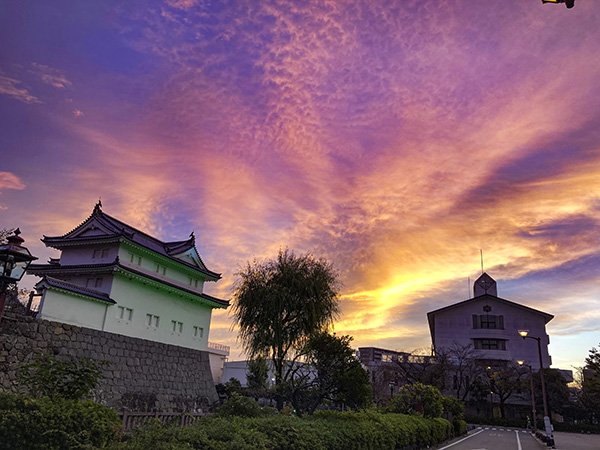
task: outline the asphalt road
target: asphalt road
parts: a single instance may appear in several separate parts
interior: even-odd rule
[[[471,431],[468,436],[460,438],[442,446],[437,450],[443,450],[447,449],[452,450],[540,450],[548,448],[539,442],[526,430],[497,427],[480,427]]]

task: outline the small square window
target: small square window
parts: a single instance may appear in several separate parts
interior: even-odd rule
[[[160,317],[156,315],[150,314],[146,314],[147,320],[147,326],[149,327],[158,328],[159,326]]]
[[[133,314],[133,309],[121,306],[118,306],[117,313],[117,318],[121,320],[130,321],[132,320]]]
[[[175,334],[181,334],[183,330],[183,323],[175,320],[173,320],[171,321],[172,327],[172,333]]]
[[[193,333],[195,338],[199,338],[198,339],[203,337],[203,328],[198,326],[194,326],[193,329]]]

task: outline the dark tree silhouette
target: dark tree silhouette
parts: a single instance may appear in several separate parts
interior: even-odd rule
[[[250,359],[260,356],[270,359],[273,365],[275,380],[277,405],[280,410],[283,405],[280,389],[287,380],[290,373],[289,368],[301,353],[310,336],[327,328],[339,314],[338,297],[339,284],[336,273],[330,263],[308,254],[298,256],[288,249],[279,252],[275,259],[259,262],[248,263],[245,269],[238,273],[238,279],[234,287],[234,298],[233,313],[239,328],[239,336]]]

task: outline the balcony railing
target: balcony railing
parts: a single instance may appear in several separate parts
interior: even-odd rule
[[[219,352],[223,352],[224,354],[229,355],[230,351],[230,346],[225,345],[213,342],[208,342],[208,349],[211,350],[215,350]]]

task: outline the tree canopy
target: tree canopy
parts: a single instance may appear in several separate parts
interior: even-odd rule
[[[589,355],[586,359],[586,363],[583,369],[583,376],[582,389],[580,399],[581,404],[586,412],[590,423],[596,423],[600,418],[600,351],[596,348],[591,348]]]
[[[368,374],[362,367],[349,343],[353,340],[350,336],[338,336],[326,332],[322,332],[312,336],[307,343],[303,351],[305,355],[304,361],[291,367],[291,375],[285,385],[287,396],[291,401],[296,411],[300,414],[306,412],[311,413],[324,403],[356,409],[365,407],[371,402],[372,392]]]
[[[281,386],[286,380],[289,371],[285,370],[288,361],[294,361],[311,336],[326,329],[339,314],[338,298],[339,286],[337,274],[330,263],[323,259],[317,259],[312,254],[296,255],[291,249],[280,250],[275,259],[250,262],[238,275],[233,294],[233,314],[239,328],[239,336],[246,352],[250,358],[261,356],[272,360],[276,386]]]

